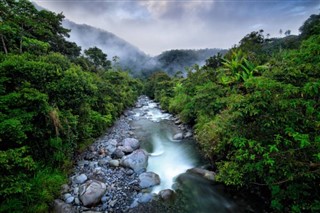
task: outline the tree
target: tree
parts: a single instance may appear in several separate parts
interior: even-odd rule
[[[103,53],[103,51],[97,47],[93,47],[83,51],[85,55],[88,59],[94,66],[95,67],[95,71],[97,71],[100,69],[102,69],[107,70],[111,68],[111,60],[110,62],[107,58],[107,54]]]
[[[300,37],[301,36],[304,39],[308,38],[313,35],[319,35],[320,29],[320,14],[316,15],[317,14],[314,14],[310,16],[299,29],[299,30],[301,33]]]
[[[291,34],[291,30],[287,30],[287,32],[286,30],[284,34],[287,36],[289,36]]]

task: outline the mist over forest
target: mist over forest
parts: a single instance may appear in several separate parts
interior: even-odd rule
[[[71,30],[69,40],[76,43],[82,47],[82,51],[91,47],[96,46],[108,55],[108,59],[112,60],[114,56],[118,57],[117,61],[112,63],[118,63],[123,70],[128,70],[135,77],[148,76],[157,71],[163,70],[172,76],[179,71],[186,75],[186,71],[185,68],[190,67],[196,64],[201,66],[205,64],[205,60],[215,55],[219,52],[222,54],[226,53],[227,51],[223,49],[214,48],[210,48],[195,50],[188,49],[180,50],[170,50],[163,52],[159,55],[153,57],[148,55],[133,45],[114,34],[107,31],[83,24],[78,24],[69,20],[63,20],[63,26]]]

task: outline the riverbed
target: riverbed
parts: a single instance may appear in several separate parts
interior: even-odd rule
[[[56,199],[54,204],[56,212],[83,212],[87,211],[102,212],[197,212],[205,213],[218,212],[241,212],[235,201],[225,194],[222,186],[214,182],[214,172],[205,169],[206,161],[202,159],[193,137],[193,131],[189,126],[182,124],[178,118],[162,110],[158,104],[145,96],[141,96],[134,107],[126,111],[109,130],[83,153],[77,157],[76,164],[68,184],[63,185],[60,199]],[[147,187],[142,184],[144,175],[155,177],[155,180],[150,180]]]

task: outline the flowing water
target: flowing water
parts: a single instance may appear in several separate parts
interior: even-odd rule
[[[204,162],[202,161],[192,138],[179,140],[174,140],[172,136],[182,131],[174,123],[170,114],[162,112],[156,103],[146,98],[141,107],[133,109],[134,118],[131,122],[135,134],[141,142],[141,146],[151,154],[148,163],[147,171],[151,171],[156,173],[160,176],[161,184],[153,188],[152,192],[156,193],[164,189],[174,189],[178,187],[183,193],[186,201],[186,206],[187,212],[199,212],[203,213],[220,212],[238,212],[238,209],[234,202],[227,198],[219,188],[219,186],[214,185],[212,181],[209,181],[197,175],[185,172],[190,168],[202,166]]]

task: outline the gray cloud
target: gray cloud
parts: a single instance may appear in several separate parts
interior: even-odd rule
[[[154,55],[168,49],[217,47],[218,48],[229,48],[236,43],[244,36],[252,31],[262,28],[273,36],[279,36],[279,29],[285,30],[290,29],[293,34],[298,34],[298,29],[309,16],[314,13],[319,13],[320,3],[314,0],[226,0],[163,0],[159,1],[151,0],[120,0],[116,1],[108,0],[67,0],[63,1],[41,0],[34,0],[37,4],[55,12],[62,12],[69,19],[78,23],[83,23],[104,29],[117,35],[138,47],[142,50],[149,54]]]

